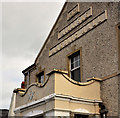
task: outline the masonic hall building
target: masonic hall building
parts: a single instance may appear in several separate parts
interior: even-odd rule
[[[32,117],[38,118],[44,117],[55,116],[59,118],[65,118],[69,117],[76,118],[105,118],[108,116],[120,116],[120,2],[65,2],[65,3],[56,21],[42,47],[35,60],[33,64],[21,72],[24,74],[24,82],[22,82],[21,88],[17,88],[12,92],[16,95],[15,100],[15,107],[13,111],[15,116]]]

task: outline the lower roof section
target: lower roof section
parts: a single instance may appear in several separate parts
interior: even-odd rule
[[[48,75],[49,76],[45,83],[43,85],[36,83],[32,85],[29,86],[26,90],[18,89],[17,88],[16,97],[16,107],[14,111],[15,111],[16,116],[23,116],[30,115],[30,111],[33,110],[34,115],[36,114],[38,110],[41,111],[38,115],[43,114],[48,113],[48,112],[57,110],[64,111],[71,113],[76,113],[95,114],[99,114],[99,103],[101,103],[102,102],[100,96],[100,79],[95,79],[95,78],[84,83],[78,82],[75,81],[68,77],[67,73],[60,71],[55,70]]]
[[[46,113],[54,110],[55,111],[61,111],[80,114],[89,114],[87,115],[94,114],[99,115],[99,103],[103,102],[99,100],[94,100],[79,98],[71,96],[62,95],[58,94],[52,94],[36,101],[34,101],[30,103],[26,104],[16,108],[15,109],[14,111],[17,116],[31,116],[44,114]],[[32,111],[33,114],[32,115],[30,111]],[[54,106],[54,108],[52,107],[49,106]],[[38,111],[40,112],[37,112]]]

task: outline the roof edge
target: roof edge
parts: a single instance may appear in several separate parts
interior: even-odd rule
[[[31,65],[21,72],[24,74],[29,71],[33,68],[37,66],[34,64]]]

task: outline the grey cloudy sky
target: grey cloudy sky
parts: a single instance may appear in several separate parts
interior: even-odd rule
[[[12,94],[13,89],[15,88],[19,88],[21,83],[22,82],[24,77],[23,76],[21,72],[23,70],[27,67],[34,63],[34,61],[40,49],[47,37],[61,10],[65,0],[57,0],[57,2],[49,0],[49,2],[47,1],[41,1],[35,0],[34,2],[30,2],[34,0],[24,0],[24,2],[21,1],[23,0],[19,0],[15,2],[14,1],[4,0],[4,2],[0,3],[0,9],[2,4],[2,9],[0,10],[2,14],[2,22],[0,22],[1,26],[2,24],[2,29],[0,29],[0,34],[2,30],[2,44],[1,41],[2,47],[2,63],[0,67],[1,77],[0,81],[2,88],[0,91],[1,95],[0,100],[0,108],[9,108],[10,101]],[[1,63],[1,58],[0,61]]]

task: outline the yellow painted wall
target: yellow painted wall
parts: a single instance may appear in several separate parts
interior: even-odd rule
[[[85,86],[81,86],[77,85],[74,84],[69,81],[64,77],[63,76],[62,74],[56,73],[55,76],[55,92],[56,94],[60,94],[72,96],[80,98],[91,99],[101,100],[100,97],[100,83],[96,81],[91,84]]]

